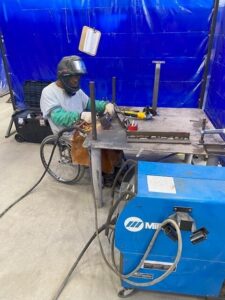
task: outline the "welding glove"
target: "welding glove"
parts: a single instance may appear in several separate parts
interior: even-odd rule
[[[97,114],[98,113],[103,113],[105,109],[107,103],[105,101],[101,100],[95,100],[95,105]],[[86,110],[90,111],[91,109],[91,101],[90,98],[87,104]]]
[[[111,116],[113,116],[115,112],[114,105],[111,103],[107,103],[109,104],[106,104],[104,113],[106,114],[107,113]]]
[[[92,112],[82,112],[81,115],[81,119],[85,121],[85,122],[90,124],[92,122],[91,113]]]

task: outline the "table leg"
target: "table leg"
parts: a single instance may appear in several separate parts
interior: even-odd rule
[[[99,208],[103,206],[102,191],[102,175],[101,156],[101,149],[97,149],[93,148],[91,150],[91,162],[92,178],[93,182],[94,196],[98,204],[98,206]]]
[[[218,156],[210,155],[209,154],[207,162],[207,166],[218,166],[219,159]]]
[[[185,163],[190,164],[192,163],[193,155],[194,154],[185,154]]]

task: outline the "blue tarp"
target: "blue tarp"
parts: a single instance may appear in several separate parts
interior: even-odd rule
[[[207,95],[205,107],[205,110],[212,121],[217,128],[225,128],[225,1],[221,1],[221,3],[218,14],[216,31],[214,43],[214,48],[212,57],[212,61]]]
[[[0,7],[0,25],[3,32],[10,67],[12,74],[12,81],[18,107],[23,104],[22,86],[25,80],[56,80],[56,66],[61,57],[74,54],[82,56],[87,67],[88,74],[83,80],[83,88],[89,94],[88,82],[93,79],[96,83],[96,98],[111,98],[111,76],[117,76],[117,104],[142,106],[151,105],[154,76],[154,69],[153,60],[165,60],[166,64],[162,66],[159,94],[159,105],[171,107],[197,107],[203,70],[203,62],[207,49],[208,35],[212,12],[213,0],[119,0],[84,0],[80,1],[64,0],[50,0],[46,1],[28,0],[1,0]],[[95,58],[77,51],[83,25],[94,27],[102,32],[99,49]]]

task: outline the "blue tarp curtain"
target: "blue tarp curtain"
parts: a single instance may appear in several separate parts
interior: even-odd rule
[[[225,128],[225,1],[220,1],[220,6],[218,14],[216,32],[215,31],[214,48],[212,58],[210,74],[210,78],[208,86],[208,90],[206,99],[205,110],[212,121],[217,128]]]
[[[199,98],[203,67],[203,62],[207,49],[208,35],[212,12],[213,0],[150,0],[85,0],[81,1],[63,0],[33,1],[35,0],[2,0],[0,4],[0,24],[5,40],[5,45],[12,74],[12,83],[16,96],[17,106],[23,106],[23,97],[22,86],[25,80],[56,80],[56,65],[62,56],[76,54],[82,56],[87,67],[88,74],[83,80],[82,86],[88,94],[88,81],[93,79],[96,83],[96,98],[111,98],[111,76],[117,76],[117,104],[142,106],[151,105],[154,79],[154,69],[153,60],[163,60],[167,62],[162,67],[159,94],[159,105],[171,107],[197,107]],[[77,51],[83,25],[94,27],[102,32],[99,49],[95,58]]]

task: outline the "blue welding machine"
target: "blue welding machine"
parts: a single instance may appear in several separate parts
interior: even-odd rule
[[[126,290],[130,288],[198,296],[215,297],[219,296],[225,279],[225,168],[181,164],[139,162],[137,176],[137,194],[125,206],[118,218],[115,229],[115,246],[121,253],[121,273],[128,274],[139,264],[156,230],[165,219],[173,219],[179,227],[182,239],[182,250],[179,262],[168,276],[161,281],[153,285],[142,286],[142,283],[150,282],[161,276],[173,265],[178,245],[176,229],[170,224],[160,229],[159,233],[152,249],[142,263],[141,267],[126,280],[122,279],[122,285]]]

